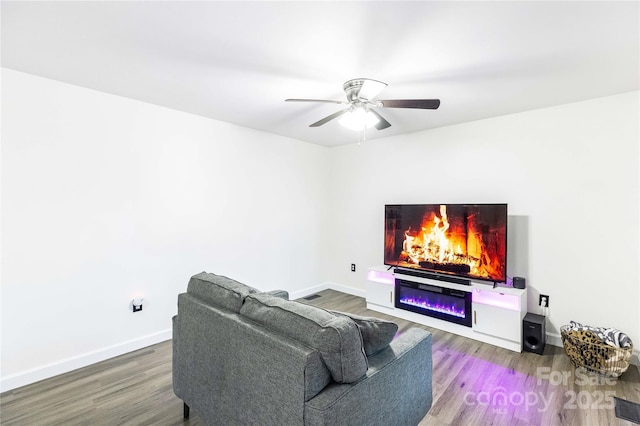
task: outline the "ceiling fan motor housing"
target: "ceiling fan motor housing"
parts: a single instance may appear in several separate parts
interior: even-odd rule
[[[349,102],[353,102],[359,100],[359,99],[367,101],[372,99],[387,86],[387,84],[376,80],[362,78],[349,80],[343,84],[343,89]],[[370,92],[372,92],[373,96],[371,96],[366,93],[362,93],[362,89],[365,84],[371,88]],[[361,92],[363,96],[361,97]]]

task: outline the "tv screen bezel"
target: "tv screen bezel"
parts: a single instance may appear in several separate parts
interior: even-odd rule
[[[423,272],[430,275],[435,278],[441,277],[445,279],[448,277],[457,277],[465,280],[491,282],[492,283],[506,283],[508,278],[507,271],[508,245],[508,203],[423,203],[421,204],[385,204],[383,238],[383,251],[384,265],[390,267],[398,268],[399,270]],[[386,256],[386,248],[384,244],[386,238],[387,228],[387,221],[388,207],[421,207],[426,210],[428,208],[438,208],[442,205],[459,207],[470,206],[474,207],[481,206],[504,206],[505,217],[504,218],[504,272],[501,279],[479,277],[474,275],[453,272],[449,272],[437,269],[426,268],[418,265],[414,266],[398,265],[399,261],[389,262]]]

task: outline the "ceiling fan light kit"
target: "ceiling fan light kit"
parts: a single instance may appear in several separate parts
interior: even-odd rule
[[[376,96],[388,85],[376,80],[360,78],[350,80],[344,83],[343,87],[347,100],[343,101],[316,99],[288,99],[284,101],[295,102],[315,102],[334,103],[348,106],[347,108],[332,114],[310,125],[310,127],[319,127],[336,118],[341,117],[339,124],[352,130],[361,131],[375,126],[377,130],[382,130],[392,125],[378,113],[374,108],[401,108],[424,109],[437,109],[441,103],[439,99],[380,100],[375,100]]]
[[[357,107],[342,115],[339,122],[342,126],[351,130],[360,131],[373,127],[380,121],[376,115],[362,107]]]

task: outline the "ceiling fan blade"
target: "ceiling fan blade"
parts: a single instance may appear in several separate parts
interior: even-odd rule
[[[387,128],[391,126],[391,124],[379,114],[379,113],[372,109],[368,110],[375,115],[379,120],[379,121],[375,126],[378,130],[382,130]]]
[[[310,125],[309,127],[318,127],[344,114],[349,111],[348,109],[344,109],[344,110],[339,111],[328,116]]]
[[[437,109],[440,105],[440,99],[415,99],[413,100],[379,100],[378,102],[382,103],[382,107],[387,108],[405,108],[428,109]]]
[[[326,103],[343,104],[347,104],[347,102],[343,101],[332,100],[314,99],[285,99],[285,102],[319,102]]]

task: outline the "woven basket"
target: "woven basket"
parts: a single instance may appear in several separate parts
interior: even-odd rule
[[[581,333],[597,338],[591,340],[598,340],[597,343],[583,340],[573,333],[569,325],[565,325],[560,328],[561,336],[565,351],[574,366],[578,367],[582,367],[589,371],[604,375],[611,377],[618,377],[625,372],[628,368],[633,349],[633,345],[626,348],[620,348],[609,345],[599,340],[593,332],[587,331]]]

